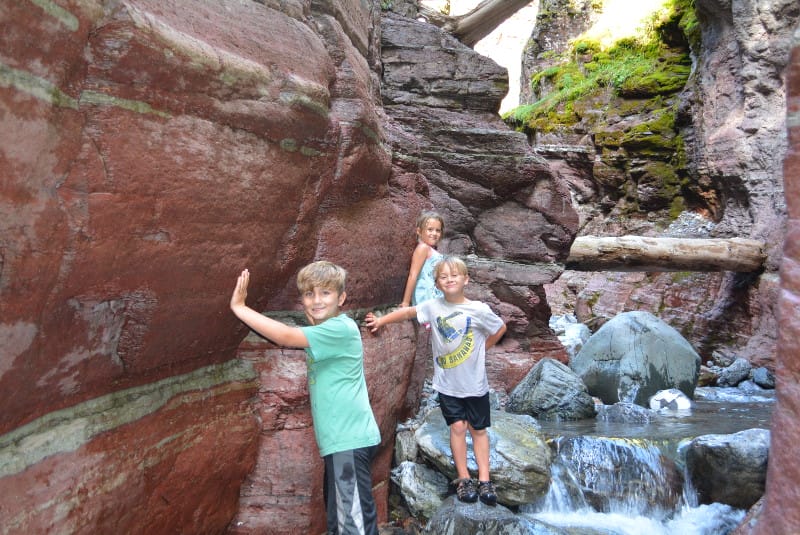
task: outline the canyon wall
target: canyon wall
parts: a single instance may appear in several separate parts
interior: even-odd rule
[[[349,270],[347,311],[360,320],[366,310],[399,302],[414,244],[413,223],[421,208],[437,207],[448,222],[447,250],[472,256],[472,297],[488,300],[512,327],[490,370],[492,386],[508,390],[541,356],[566,356],[546,324],[550,312],[541,286],[559,275],[558,260],[565,258],[578,218],[544,162],[495,116],[507,84],[506,72],[430,25],[391,19],[382,45],[380,2],[124,0],[60,0],[5,3],[0,11],[0,170],[0,405],[0,510],[4,533],[311,532],[322,531],[321,464],[311,431],[302,351],[280,349],[253,335],[230,314],[227,304],[238,272],[247,266],[252,274],[248,303],[290,322],[299,321],[294,275],[307,262],[325,257]],[[414,409],[424,377],[428,338],[411,323],[389,327],[378,337],[363,331],[367,379],[384,441],[374,467],[375,492],[385,521],[394,427]],[[415,65],[428,54],[439,56],[438,65]],[[380,48],[387,45],[397,54],[385,65]],[[436,72],[444,65],[458,80]]]
[[[375,72],[378,9],[360,1],[323,5],[312,14],[311,2],[64,1],[56,2],[5,2],[0,10],[0,166],[3,176],[0,203],[0,479],[0,511],[4,533],[223,532],[237,512],[242,484],[256,466],[263,420],[257,405],[262,363],[237,358],[237,348],[248,331],[227,310],[237,272],[246,267],[253,273],[249,304],[274,311],[296,308],[295,272],[305,263],[324,256],[349,268],[351,306],[368,306],[399,294],[412,243],[396,222],[411,221],[429,201],[410,184],[390,182],[391,157],[382,135],[379,88]],[[386,435],[393,425],[393,411],[381,421]],[[297,394],[301,399],[306,387],[298,381]]]
[[[509,333],[489,358],[490,384],[507,391],[543,356],[565,359],[565,352],[547,325],[553,301],[544,288],[556,281],[585,211],[569,202],[577,174],[500,122],[496,112],[508,86],[505,71],[431,25],[414,20],[413,4],[403,16],[381,11],[381,2],[301,0],[29,1],[4,3],[0,12],[0,398],[0,513],[4,533],[192,532],[290,533],[322,531],[321,461],[313,441],[302,351],[282,349],[248,332],[227,309],[236,276],[246,266],[252,273],[249,304],[289,323],[300,322],[293,276],[306,262],[325,257],[349,269],[347,311],[360,321],[366,310],[399,302],[414,242],[413,222],[420,209],[434,207],[446,215],[445,251],[467,256],[472,276],[468,296],[489,302],[509,324]],[[704,105],[687,130],[697,136],[696,170],[721,192],[720,234],[740,229],[771,243],[768,271],[755,282],[726,277],[679,286],[668,302],[694,303],[693,286],[723,287],[703,297],[716,323],[746,330],[733,347],[770,363],[778,345],[779,406],[773,454],[765,513],[777,525],[795,524],[790,450],[794,434],[796,286],[791,269],[798,256],[787,239],[778,293],[783,213],[779,152],[786,146],[777,109],[796,10],[788,0],[776,3],[698,2],[711,48],[697,65],[699,89],[684,98]],[[415,409],[429,356],[426,333],[409,323],[386,327],[378,336],[362,331],[368,385],[383,439],[373,472],[381,520],[386,521],[394,426]],[[790,237],[794,231],[797,89],[789,101],[792,148],[785,165]],[[647,303],[653,292],[609,285],[606,279],[598,289],[628,305]],[[744,86],[712,94],[726,63],[712,54],[726,52]],[[759,25],[769,29],[770,40],[743,41]],[[605,303],[570,293],[577,302],[600,307]],[[797,37],[790,79],[796,89]],[[757,142],[743,145],[732,129]],[[768,116],[760,126],[752,114]]]
[[[777,377],[777,406],[772,419],[772,434],[765,500],[760,517],[753,528],[748,522],[740,529],[741,534],[756,533],[766,535],[789,535],[796,532],[800,522],[800,509],[797,502],[797,482],[800,477],[800,471],[794,455],[794,447],[800,439],[800,408],[797,403],[800,398],[800,312],[800,26],[793,35],[790,60],[787,72],[787,112],[788,150],[783,165],[784,184],[788,214],[786,225],[787,232],[783,247],[784,254],[780,270],[780,293],[777,305],[780,322],[776,373]]]

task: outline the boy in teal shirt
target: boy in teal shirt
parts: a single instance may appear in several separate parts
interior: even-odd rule
[[[308,381],[315,436],[325,467],[324,493],[326,506],[328,533],[342,535],[377,535],[377,514],[373,495],[370,464],[380,442],[380,433],[370,405],[363,368],[363,348],[358,327],[352,319],[339,311],[346,298],[345,288],[346,270],[325,260],[307,265],[298,273],[297,284],[304,312],[310,324],[306,327],[293,327],[267,317],[245,305],[250,273],[245,269],[239,276],[230,303],[232,312],[253,330],[281,346],[304,348],[307,355]]]

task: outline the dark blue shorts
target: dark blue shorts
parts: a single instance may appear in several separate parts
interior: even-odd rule
[[[489,394],[488,391],[485,395],[478,397],[472,397],[460,398],[447,395],[442,393],[438,393],[440,408],[447,424],[449,426],[458,421],[467,421],[473,429],[480,430],[491,426]]]

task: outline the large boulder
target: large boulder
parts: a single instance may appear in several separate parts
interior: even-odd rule
[[[440,506],[447,495],[449,486],[449,481],[444,475],[424,465],[408,461],[404,461],[392,470],[392,480],[398,487],[411,514],[415,516],[422,516],[426,518],[431,518]]]
[[[499,503],[512,506],[530,503],[544,495],[550,484],[550,466],[552,454],[535,420],[528,415],[514,415],[492,410],[492,425],[489,429],[491,478],[496,484]],[[421,456],[452,480],[456,477],[449,440],[449,429],[445,422],[440,409],[436,408],[425,416],[423,423],[415,432]],[[468,467],[473,477],[477,477],[477,466],[470,441],[468,437]]]
[[[486,506],[479,501],[471,504],[459,502],[455,497],[449,497],[438,510],[427,525],[423,533],[427,535],[457,535],[471,533],[493,533],[507,535],[527,535],[533,533],[544,535],[562,535],[564,531],[516,514],[501,505],[494,507]]]
[[[566,365],[552,359],[541,359],[510,394],[506,407],[509,412],[531,415],[536,418],[549,419],[577,420],[594,417],[596,413],[595,404],[586,387],[579,377]]]
[[[763,429],[750,429],[729,435],[706,435],[695,438],[689,444],[686,450],[686,465],[693,486],[697,492],[700,503],[724,503],[740,509],[747,509],[754,505],[764,493],[770,445],[770,431]]]
[[[570,362],[570,367],[585,383],[590,394],[601,398],[606,405],[621,402],[630,402],[647,407],[649,398],[661,389],[677,388],[692,399],[699,374],[701,358],[687,341],[672,327],[648,312],[626,312],[616,316],[597,331]]]

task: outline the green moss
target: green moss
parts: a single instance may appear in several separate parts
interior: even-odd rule
[[[586,301],[591,310],[594,306],[599,300],[601,295],[601,294],[598,290],[592,293],[592,294]]]
[[[676,64],[672,64],[649,73],[646,73],[640,76],[633,75],[629,77],[620,85],[619,90],[620,95],[627,97],[645,97],[655,95],[668,95],[673,94],[681,90],[685,85],[691,71],[691,65]]]
[[[596,41],[583,37],[576,39],[564,53],[553,57],[555,64],[532,75],[530,83],[534,94],[543,95],[537,102],[516,108],[505,115],[507,121],[521,129],[546,131],[562,124],[568,125],[581,119],[569,111],[567,104],[610,90],[614,95],[624,98],[643,99],[675,94],[683,88],[691,72],[691,60],[686,45],[690,38],[684,32],[694,31],[697,24],[692,0],[672,0],[650,21],[646,30],[637,38],[625,37],[605,49]]]
[[[684,198],[680,196],[677,196],[673,198],[669,208],[669,217],[673,220],[677,219],[687,208],[686,202]]]
[[[683,271],[679,271],[677,272],[673,272],[670,274],[670,278],[673,283],[678,283],[683,281],[692,277],[693,272]]]
[[[637,124],[625,132],[620,139],[620,145],[629,152],[642,156],[657,157],[670,157],[677,150],[677,134],[675,130],[675,112],[671,109],[662,109],[653,113],[653,120]]]

